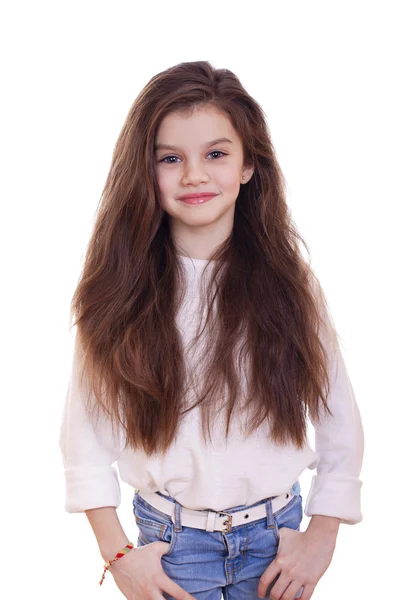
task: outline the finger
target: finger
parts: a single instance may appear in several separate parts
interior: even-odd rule
[[[274,579],[278,576],[280,572],[280,568],[277,563],[275,558],[262,575],[259,582],[257,590],[258,596],[261,598],[265,598],[266,592],[268,587]]]
[[[311,584],[307,584],[303,586],[303,590],[301,595],[299,598],[299,600],[310,600],[316,586]]]
[[[287,600],[304,600],[304,599],[303,595],[302,597],[303,587],[299,581],[295,580],[293,580],[287,587],[284,591],[285,593],[285,598],[287,595]],[[281,594],[277,593],[275,593],[277,598],[281,598],[280,597]]]
[[[172,580],[166,575],[161,580],[161,589],[169,594],[178,600],[197,600],[193,596],[186,591]]]
[[[271,600],[276,600],[280,599],[285,592],[285,600],[286,600],[286,595],[289,591],[288,589],[291,583],[291,579],[287,576],[283,576],[282,573],[279,578],[275,584],[269,592]],[[294,596],[297,592],[300,586],[299,586],[292,597],[289,592],[287,600],[293,600]]]

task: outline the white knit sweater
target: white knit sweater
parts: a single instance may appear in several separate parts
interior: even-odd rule
[[[334,415],[315,428],[315,449],[308,443],[301,452],[293,446],[277,447],[268,438],[268,423],[263,424],[254,434],[246,439],[241,433],[239,420],[234,421],[228,442],[225,443],[223,427],[216,431],[212,446],[203,442],[201,433],[200,410],[196,408],[188,413],[180,428],[178,439],[164,456],[147,457],[142,451],[123,450],[122,435],[114,440],[109,423],[104,419],[94,426],[87,418],[78,386],[79,355],[75,342],[70,378],[66,395],[59,440],[65,471],[66,495],[65,510],[72,513],[105,506],[119,506],[121,502],[120,486],[117,471],[113,463],[117,464],[120,478],[134,488],[160,492],[171,496],[188,508],[222,510],[240,505],[250,505],[262,499],[288,491],[306,468],[316,469],[303,511],[309,517],[315,514],[339,517],[342,523],[353,524],[362,521],[360,475],[364,449],[364,434],[359,410],[343,359],[339,349],[334,361],[328,403]],[[189,279],[188,294],[178,316],[178,322],[185,344],[189,343],[196,324],[199,276],[207,261],[182,257]]]

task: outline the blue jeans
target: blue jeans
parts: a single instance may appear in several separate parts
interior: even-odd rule
[[[171,497],[157,493],[175,504],[175,524],[170,516],[151,506],[136,491],[133,500],[133,510],[139,533],[137,543],[138,547],[157,541],[169,542],[169,549],[161,558],[163,570],[171,579],[198,600],[243,600],[258,599],[257,590],[260,578],[263,573],[276,556],[279,542],[279,528],[284,526],[299,531],[303,515],[302,499],[299,482],[297,480],[292,489],[293,497],[284,507],[273,513],[271,499],[264,499],[250,506],[266,505],[266,516],[255,521],[234,527],[228,533],[217,531],[211,532],[181,525],[181,511],[182,505]],[[235,512],[247,507],[241,505],[224,509],[225,512]],[[279,576],[269,586],[265,598],[270,599],[269,593]],[[163,592],[163,598],[174,599],[167,592]]]

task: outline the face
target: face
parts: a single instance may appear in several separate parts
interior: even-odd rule
[[[226,115],[214,107],[209,106],[195,109],[193,113],[189,116],[174,112],[167,115],[160,124],[156,137],[155,150],[156,171],[163,209],[168,213],[172,234],[187,248],[191,246],[188,237],[198,233],[205,242],[210,235],[215,241],[222,242],[232,229],[235,205],[241,185],[248,182],[253,172],[251,167],[243,168],[243,148],[240,138]],[[211,198],[193,203],[184,202],[180,196],[204,193],[216,194]]]

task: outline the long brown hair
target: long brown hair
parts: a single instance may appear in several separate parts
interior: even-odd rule
[[[301,255],[300,242],[309,250],[291,218],[285,198],[285,181],[276,157],[265,115],[261,107],[246,91],[235,74],[227,69],[214,68],[207,60],[180,63],[152,77],[133,103],[115,146],[110,168],[98,208],[81,275],[71,303],[71,315],[77,328],[76,343],[88,389],[87,408],[100,409],[113,425],[122,426],[127,446],[149,453],[165,452],[175,439],[182,417],[195,406],[200,407],[204,440],[211,439],[210,422],[223,426],[215,410],[225,408],[225,436],[229,434],[231,418],[238,406],[244,375],[248,381],[246,392],[246,431],[249,435],[268,418],[271,440],[278,444],[293,443],[300,450],[307,439],[307,414],[319,420],[322,408],[331,415],[327,403],[330,387],[331,367],[327,350],[337,348],[337,338],[324,293],[310,265]],[[249,182],[241,187],[236,203],[233,228],[229,238],[217,248],[207,266],[209,286],[205,297],[207,322],[197,339],[207,330],[203,370],[196,402],[190,406],[185,403],[188,375],[181,336],[176,324],[176,317],[185,289],[184,271],[169,229],[167,214],[161,207],[155,169],[155,136],[162,119],[172,111],[188,112],[205,104],[225,111],[242,140],[245,164],[255,165],[254,173]]]

